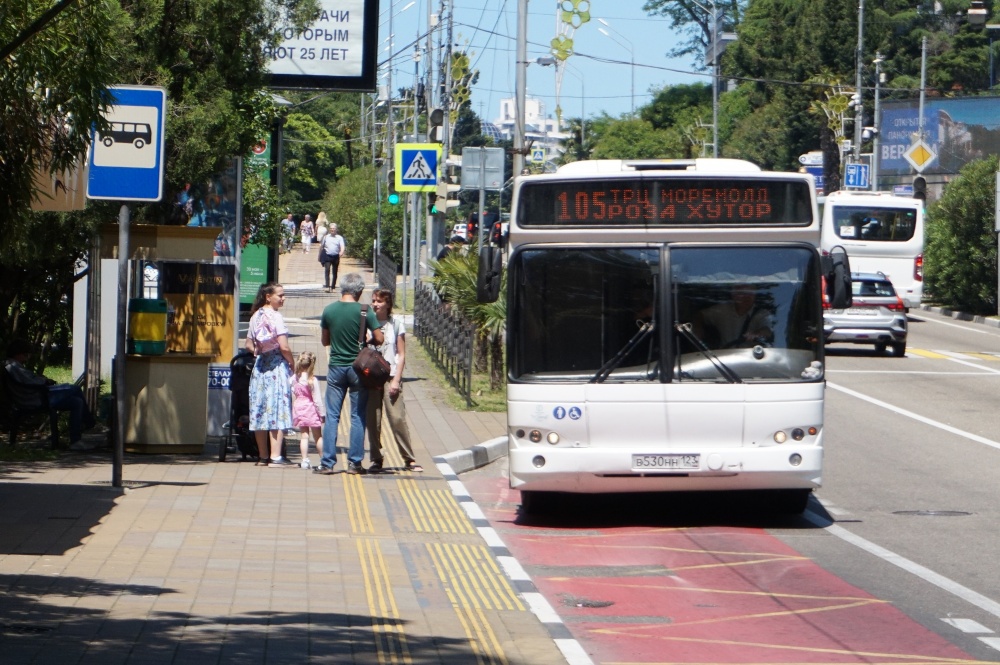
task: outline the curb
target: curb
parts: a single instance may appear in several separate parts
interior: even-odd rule
[[[508,437],[498,437],[469,448],[444,454],[433,458],[436,463],[446,463],[456,475],[482,467],[506,455]]]
[[[974,315],[953,310],[948,308],[925,305],[921,305],[919,309],[962,321],[975,323],[985,325],[996,328],[1000,328],[1000,319],[987,317],[980,315]]]

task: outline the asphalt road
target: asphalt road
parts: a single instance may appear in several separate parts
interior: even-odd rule
[[[823,484],[802,518],[762,518],[747,504],[734,511],[726,500],[671,496],[637,501],[635,497],[575,502],[563,515],[540,521],[517,514],[518,492],[506,489],[504,461],[461,476],[475,501],[595,662],[789,662],[938,662],[1000,661],[1000,430],[1000,330],[914,310],[911,314],[909,348],[905,357],[879,356],[865,346],[830,346],[827,359],[826,459]],[[664,589],[675,593],[680,582],[700,600],[657,594]],[[760,596],[772,604],[754,605],[748,600]],[[820,605],[796,605],[807,597]]]

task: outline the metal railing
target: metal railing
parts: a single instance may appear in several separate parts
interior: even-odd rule
[[[472,406],[471,391],[475,326],[466,320],[447,303],[443,302],[431,286],[421,282],[417,286],[415,291],[413,328],[414,334],[440,369],[444,372],[449,381],[466,400],[467,406]]]
[[[392,292],[394,297],[396,292],[396,282],[398,266],[393,260],[383,253],[378,253],[376,259],[375,274],[378,288],[388,290]]]

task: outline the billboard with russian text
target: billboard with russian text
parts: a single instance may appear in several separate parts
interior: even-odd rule
[[[265,49],[265,55],[269,60],[270,86],[278,88],[301,88],[369,92],[375,91],[376,84],[378,13],[378,0],[319,0],[320,11],[315,20],[301,31],[288,27],[283,34],[283,41],[273,48]]]
[[[1000,152],[1000,97],[976,97],[972,98],[925,100],[923,130],[925,143],[930,146],[936,158],[925,166],[922,175],[956,175],[965,164]],[[878,158],[880,176],[911,176],[915,171],[904,154],[920,133],[919,100],[897,102],[884,102],[881,107],[881,115]]]

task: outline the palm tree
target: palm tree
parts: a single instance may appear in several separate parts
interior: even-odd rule
[[[454,252],[440,262],[432,261],[433,274],[431,280],[442,299],[449,303],[476,327],[477,333],[477,368],[486,369],[478,360],[489,358],[490,390],[498,390],[503,386],[504,371],[503,342],[506,326],[505,271],[502,277],[500,296],[495,303],[479,303],[476,297],[476,286],[478,270],[478,249],[472,245],[465,253]]]

